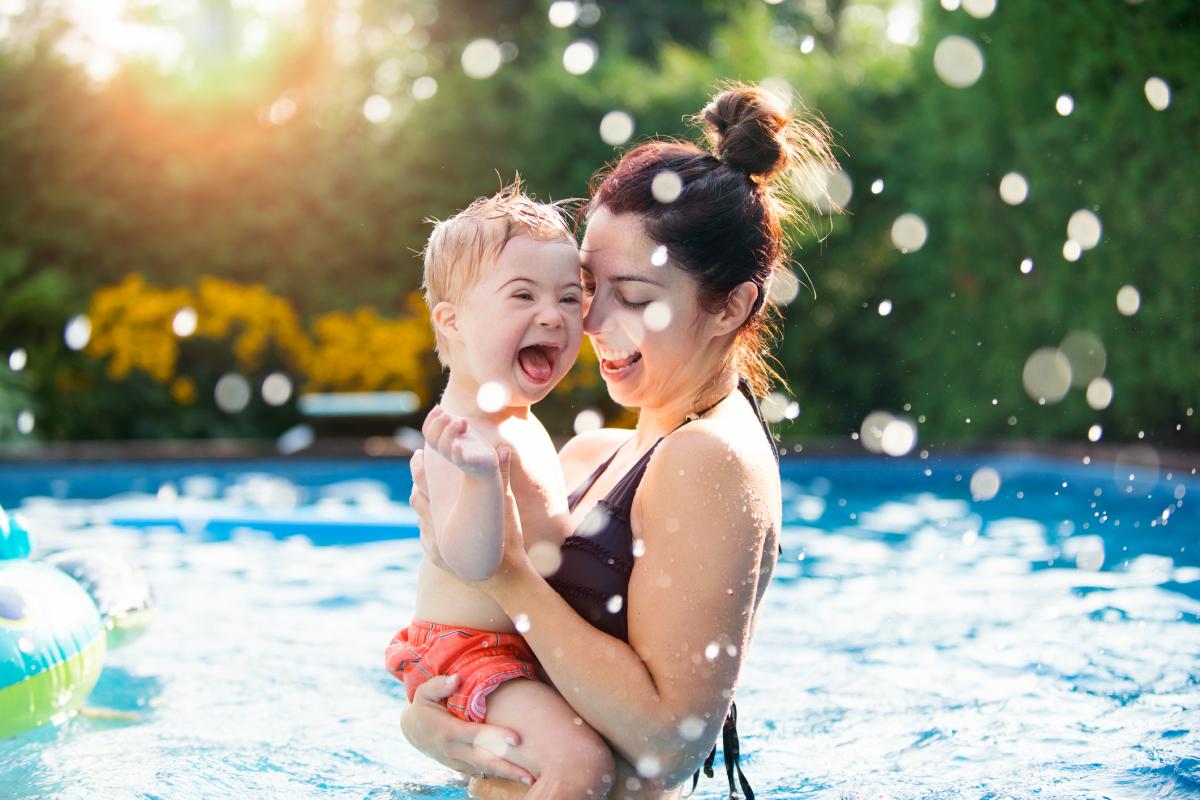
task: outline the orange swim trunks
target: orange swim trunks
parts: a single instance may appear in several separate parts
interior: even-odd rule
[[[457,691],[447,699],[447,709],[465,721],[482,722],[486,720],[486,697],[506,681],[521,678],[538,680],[537,660],[522,637],[514,633],[498,633],[416,620],[397,633],[385,652],[385,667],[405,685],[408,701],[412,701],[417,688],[432,677],[453,674],[460,675]]]

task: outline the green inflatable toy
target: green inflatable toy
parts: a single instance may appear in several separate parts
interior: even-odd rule
[[[139,570],[118,556],[98,551],[63,551],[42,562],[28,560],[33,548],[29,533],[0,507],[0,737],[12,736],[49,723],[61,723],[77,712],[98,681],[107,649],[131,642],[147,628],[154,614],[153,593]]]

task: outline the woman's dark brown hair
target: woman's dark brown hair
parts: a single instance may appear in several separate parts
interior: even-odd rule
[[[614,214],[633,213],[640,217],[650,238],[667,249],[671,262],[689,273],[700,285],[702,307],[711,314],[724,309],[734,289],[748,280],[758,286],[758,299],[738,334],[729,355],[736,370],[747,379],[756,396],[764,396],[779,376],[767,361],[775,331],[774,306],[767,302],[772,276],[788,257],[782,220],[803,210],[786,199],[787,194],[775,188],[781,179],[796,174],[810,180],[836,168],[827,127],[817,118],[792,114],[775,95],[753,86],[739,85],[720,92],[695,119],[705,125],[710,150],[689,142],[656,140],[641,144],[625,154],[615,166],[593,177],[589,210],[605,207]],[[678,197],[669,203],[655,199],[654,178],[665,172],[674,173],[683,185]]]

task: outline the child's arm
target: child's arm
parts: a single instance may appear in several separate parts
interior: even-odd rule
[[[471,428],[466,419],[452,416],[435,405],[421,428],[429,448],[455,469],[441,470],[447,479],[439,488],[454,486],[453,474],[458,474],[457,493],[450,491],[431,492],[431,509],[434,517],[435,539],[440,554],[447,567],[462,580],[469,582],[485,580],[495,573],[503,555],[504,521],[503,489],[496,450],[479,433]]]

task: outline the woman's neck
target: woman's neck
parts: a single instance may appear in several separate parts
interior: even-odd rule
[[[654,407],[642,407],[639,412],[635,435],[637,450],[641,452],[650,447],[654,442],[670,433],[682,424],[690,413],[701,414],[710,409],[738,388],[738,376],[734,368],[726,368],[717,380],[707,382],[698,396],[692,392],[680,392],[676,399]]]

